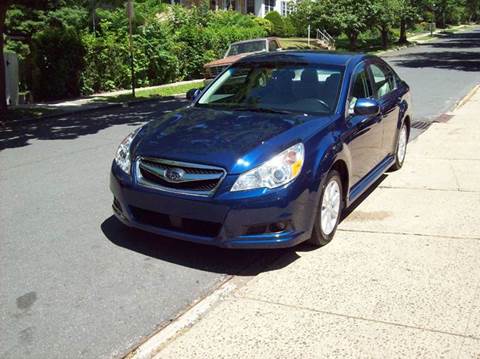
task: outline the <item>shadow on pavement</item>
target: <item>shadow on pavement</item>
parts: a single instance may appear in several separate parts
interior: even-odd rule
[[[414,68],[423,68],[427,67],[431,68],[448,69],[471,72],[475,72],[480,71],[480,57],[478,53],[470,52],[464,52],[466,51],[458,52],[445,51],[443,52],[422,52],[402,55],[402,59],[391,60],[396,66]]]
[[[436,48],[471,48],[480,47],[480,32],[476,32],[460,33],[453,33],[440,34],[436,36],[444,41],[428,43],[422,46],[430,46]]]
[[[300,257],[296,252],[305,252],[313,250],[321,250],[305,243],[292,248],[282,249],[246,250],[240,249],[227,249],[193,243],[189,242],[160,236],[125,226],[112,215],[101,224],[101,229],[107,239],[116,245],[142,254],[150,257],[188,267],[210,272],[243,276],[253,276],[263,272],[280,269],[285,267],[292,263]],[[386,179],[388,175],[383,175],[342,214],[342,222],[353,211]]]
[[[147,256],[179,265],[210,272],[242,276],[252,276],[264,272],[279,269],[287,266],[299,258],[297,251],[309,251],[314,249],[307,245],[301,245],[291,249],[249,250],[238,250],[219,248],[160,236],[125,226],[112,215],[101,224],[101,229],[107,239],[116,245],[142,254]]]
[[[446,34],[441,36],[439,41],[422,44],[417,46],[413,52],[399,55],[398,57],[394,56],[390,60],[397,66],[411,68],[430,68],[447,69],[470,72],[476,72],[480,71],[480,57],[478,51],[480,51],[480,32],[472,32],[468,33]]]
[[[344,220],[361,204],[377,187],[381,185],[381,183],[389,176],[386,174],[384,174],[378,179],[354,202],[347,208],[343,211],[342,216],[340,222]]]
[[[94,134],[102,130],[115,125],[130,124],[128,125],[135,126],[159,117],[167,112],[172,111],[188,104],[187,100],[169,99],[137,104],[126,108],[104,109],[62,116],[61,115],[45,119],[39,119],[37,123],[24,124],[20,123],[12,124],[6,123],[6,127],[1,129],[0,134],[0,150],[11,148],[21,147],[29,145],[29,140],[55,140],[74,139],[86,135]]]

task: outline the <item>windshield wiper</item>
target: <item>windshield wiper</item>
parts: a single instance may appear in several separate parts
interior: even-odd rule
[[[270,108],[257,107],[239,106],[232,107],[228,109],[230,110],[237,111],[245,111],[260,112],[269,113],[286,114],[290,114],[294,113],[294,112],[286,110]]]

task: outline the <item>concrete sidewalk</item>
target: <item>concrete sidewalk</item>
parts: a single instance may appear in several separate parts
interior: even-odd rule
[[[105,108],[112,106],[121,106],[122,102],[111,100],[108,98],[123,95],[129,95],[132,91],[129,89],[125,90],[118,90],[110,92],[98,93],[92,95],[70,100],[63,100],[48,102],[40,102],[32,104],[25,104],[12,107],[15,109],[45,109],[62,111],[54,115],[69,113],[73,113],[93,110]],[[136,88],[137,94],[146,91],[197,83],[199,84],[203,84],[203,79],[197,79],[155,86]],[[139,97],[126,102],[133,102],[159,99],[159,97],[153,98],[145,98]]]
[[[199,321],[157,348],[157,358],[390,358],[442,357],[447,358],[480,358],[480,90],[448,122],[436,124],[410,145],[405,166],[401,171],[390,174],[342,223],[334,241],[321,249],[297,252],[299,258],[284,268],[259,275],[220,301]]]

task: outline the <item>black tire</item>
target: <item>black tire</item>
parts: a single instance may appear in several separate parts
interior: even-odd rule
[[[329,243],[333,238],[335,234],[344,206],[343,190],[341,176],[336,170],[333,170],[328,173],[327,177],[322,186],[320,200],[318,206],[311,238],[306,242],[316,247],[320,247],[325,245]],[[336,181],[338,185],[340,197],[340,202],[337,220],[331,232],[327,234],[322,230],[322,218],[321,214],[323,199],[325,194],[325,190],[331,181]]]
[[[408,146],[409,129],[406,123],[403,123],[402,126],[398,132],[396,142],[395,156],[395,160],[394,164],[390,167],[389,171],[396,171],[402,168],[406,155],[407,146]],[[401,159],[399,156],[399,151],[400,137],[402,133],[403,130],[406,131],[406,136],[405,153]]]

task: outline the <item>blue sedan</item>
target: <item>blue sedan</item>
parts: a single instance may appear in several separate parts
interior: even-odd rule
[[[320,247],[332,240],[343,210],[351,204],[386,171],[399,169],[404,162],[412,117],[409,86],[380,58],[367,55],[296,51],[260,54],[242,59],[225,70],[206,89],[189,91],[191,105],[152,121],[127,136],[120,145],[112,165],[110,187],[114,195],[113,208],[116,217],[128,226],[174,238],[229,248],[262,248],[289,247],[305,241]]]

